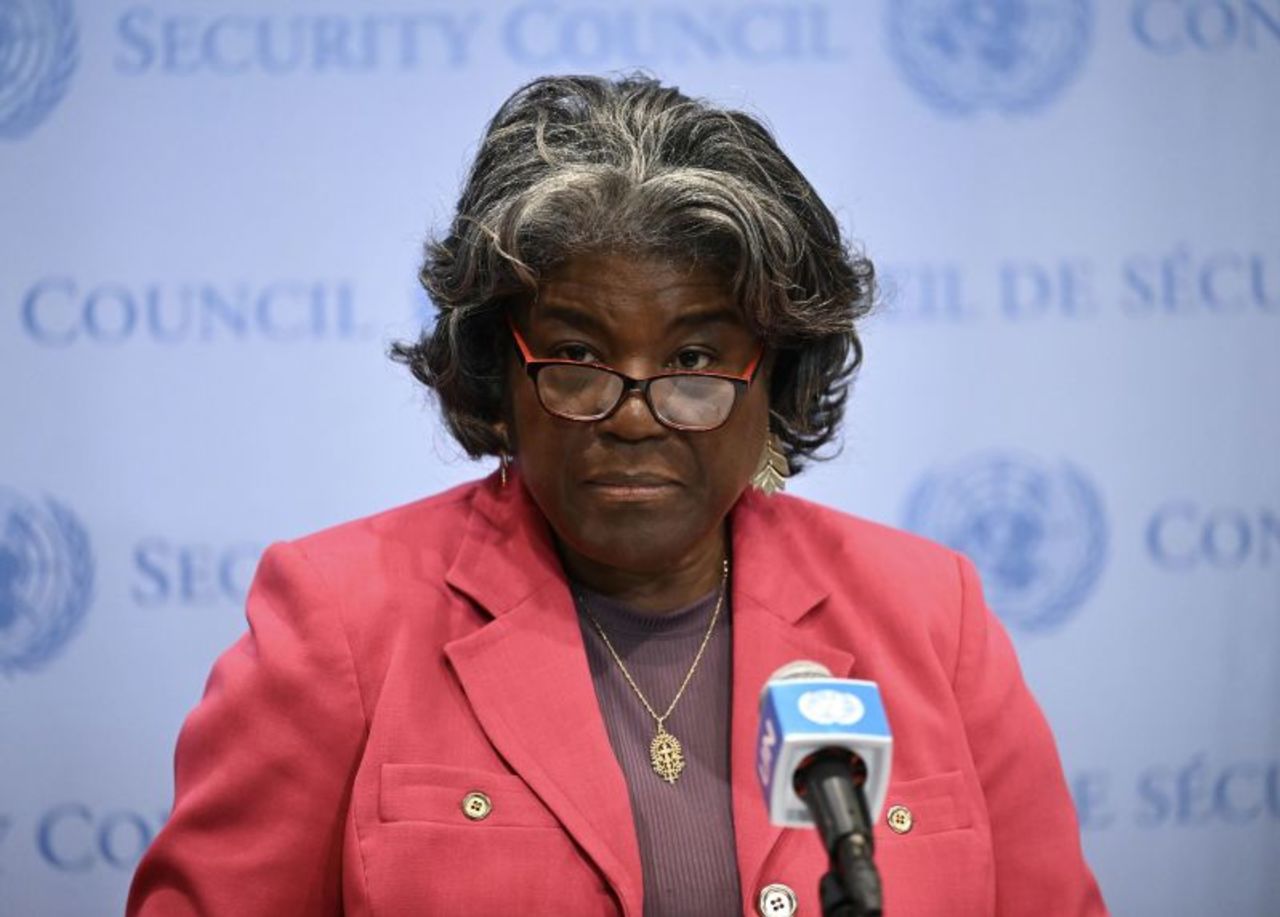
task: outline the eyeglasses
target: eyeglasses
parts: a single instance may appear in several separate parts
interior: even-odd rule
[[[746,391],[758,371],[764,351],[763,343],[741,375],[691,370],[659,373],[644,379],[636,379],[608,366],[561,359],[536,359],[509,315],[507,320],[524,366],[535,387],[541,405],[549,414],[569,420],[586,422],[599,421],[611,416],[632,392],[640,392],[654,417],[663,425],[679,431],[702,432],[714,430],[726,422],[740,394]]]

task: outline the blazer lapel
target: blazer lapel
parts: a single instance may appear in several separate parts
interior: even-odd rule
[[[642,868],[625,777],[615,759],[598,704],[571,596],[545,524],[517,477],[500,489],[492,479],[478,491],[461,549],[446,580],[492,614],[495,619],[468,636],[449,643],[444,649],[482,728],[500,754],[552,811],[605,876],[619,898],[624,914],[642,914]]]
[[[820,561],[803,549],[806,542],[803,531],[790,531],[770,499],[748,490],[732,515],[734,558],[733,585],[733,686],[731,760],[734,818],[740,878],[746,898],[751,901],[760,888],[772,881],[760,871],[784,830],[770,824],[755,766],[760,692],[771,675],[780,667],[795,660],[811,660],[825,665],[836,677],[847,677],[855,658],[802,630],[797,623],[826,599],[828,572],[820,568]]]

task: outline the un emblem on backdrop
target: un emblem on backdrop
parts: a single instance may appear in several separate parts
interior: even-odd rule
[[[1025,456],[997,454],[975,457],[925,475],[907,499],[906,527],[966,554],[981,572],[985,594],[993,609],[1010,626],[1029,632],[1050,630],[1063,622],[1091,592],[1102,570],[1107,546],[1107,525],[1100,495],[1084,474],[1066,462],[1052,467]]]
[[[968,114],[991,108],[1005,113],[1028,113],[1051,102],[1078,72],[1090,42],[1092,19],[1090,0],[888,0],[889,48],[908,84],[933,106],[949,113]]]
[[[50,498],[38,505],[11,490],[0,487],[0,671],[7,675],[20,670],[36,670],[63,648],[82,622],[89,605],[93,582],[93,562],[85,528],[67,508]]]
[[[78,36],[70,0],[0,0],[0,138],[13,140],[20,139],[32,131],[62,98],[66,91],[78,59]]]

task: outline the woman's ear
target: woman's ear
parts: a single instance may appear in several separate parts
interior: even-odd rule
[[[493,422],[492,429],[498,442],[498,452],[500,483],[503,488],[507,486],[509,475],[509,469],[513,462],[514,456],[510,433],[510,425],[504,420]]]
[[[499,441],[499,449],[509,455],[513,455],[515,445],[513,441],[512,430],[510,424],[505,419],[493,422],[492,427]]]

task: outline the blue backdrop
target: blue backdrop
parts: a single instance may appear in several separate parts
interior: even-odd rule
[[[1093,865],[1117,914],[1280,914],[1280,319],[1280,0],[521,1],[517,3],[0,0],[0,906],[3,914],[118,914],[133,865],[170,805],[172,744],[216,654],[243,630],[243,595],[263,545],[411,499],[489,470],[462,459],[408,375],[383,357],[389,341],[413,333],[427,313],[414,281],[423,236],[444,225],[485,119],[517,84],[539,73],[645,67],[690,92],[760,113],[885,275],[885,306],[865,328],[868,358],[851,406],[843,454],[793,482],[792,491],[955,544],[974,557],[1058,736]]]

